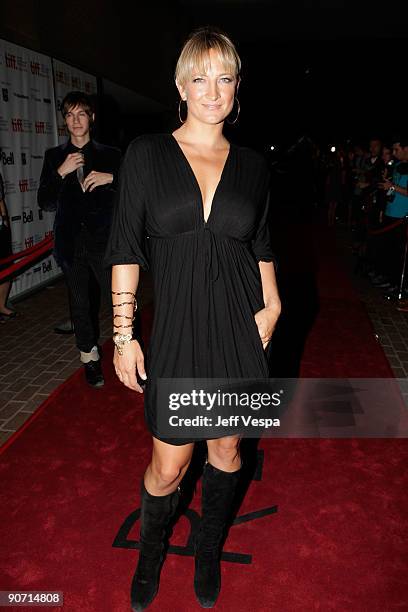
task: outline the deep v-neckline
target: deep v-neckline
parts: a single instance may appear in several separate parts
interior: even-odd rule
[[[224,178],[225,173],[230,160],[233,147],[233,145],[230,141],[230,147],[221,172],[220,177],[213,195],[207,220],[204,215],[204,202],[201,188],[195,173],[188,159],[181,146],[173,134],[170,132],[170,137],[174,142],[182,157],[189,172],[199,196],[201,211],[201,215],[204,225],[207,225],[212,214],[215,201]]]

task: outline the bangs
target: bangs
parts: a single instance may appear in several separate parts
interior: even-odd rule
[[[209,33],[205,30],[200,30],[187,41],[183,48],[176,66],[175,76],[175,80],[182,85],[186,83],[195,71],[197,71],[202,74],[206,74],[211,65],[209,51],[210,49],[214,49],[217,53],[218,57],[224,68],[226,73],[231,74],[238,78],[241,67],[241,63],[239,57],[233,44],[226,35],[216,32]]]

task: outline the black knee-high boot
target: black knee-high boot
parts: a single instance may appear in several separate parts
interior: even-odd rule
[[[232,510],[232,505],[240,475],[241,469],[231,473],[219,470],[207,462],[204,468],[202,486],[202,515],[199,532],[196,540],[195,551],[195,570],[194,585],[196,597],[203,608],[212,608],[220,592],[221,584],[220,559],[225,529]]]
[[[131,603],[133,611],[140,611],[145,609],[153,600],[157,594],[161,569],[164,559],[166,542],[169,524],[176,511],[180,496],[180,488],[170,494],[163,496],[153,496],[146,489],[142,479],[141,490],[141,508],[140,549],[138,564],[131,584]]]

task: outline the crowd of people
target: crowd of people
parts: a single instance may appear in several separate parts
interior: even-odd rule
[[[319,174],[324,177],[323,183],[324,201],[327,208],[328,225],[332,226],[338,221],[342,222],[350,228],[353,238],[353,249],[357,259],[356,271],[367,276],[373,285],[383,290],[386,298],[397,300],[397,309],[408,313],[408,292],[404,285],[403,274],[408,223],[408,140],[399,134],[386,143],[378,138],[371,138],[367,148],[361,144],[349,144],[343,147],[332,147],[326,155],[319,157]]]

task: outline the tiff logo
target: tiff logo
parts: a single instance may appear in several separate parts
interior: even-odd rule
[[[20,193],[21,192],[28,192],[29,190],[29,184],[28,179],[21,179],[19,182]]]
[[[53,238],[54,236],[54,231],[52,230],[50,230],[45,232],[44,238]]]
[[[35,124],[35,130],[37,134],[45,134],[45,122],[41,121],[36,121]]]
[[[21,118],[13,118],[11,119],[12,127],[12,131],[15,132],[23,132],[23,123]]]
[[[34,246],[34,236],[32,236],[30,237],[25,239],[25,248],[29,248],[33,246]]]
[[[15,54],[5,53],[5,59],[6,67],[8,68],[17,69],[17,60]]]
[[[34,75],[40,75],[40,63],[31,61],[30,64],[31,73]]]

